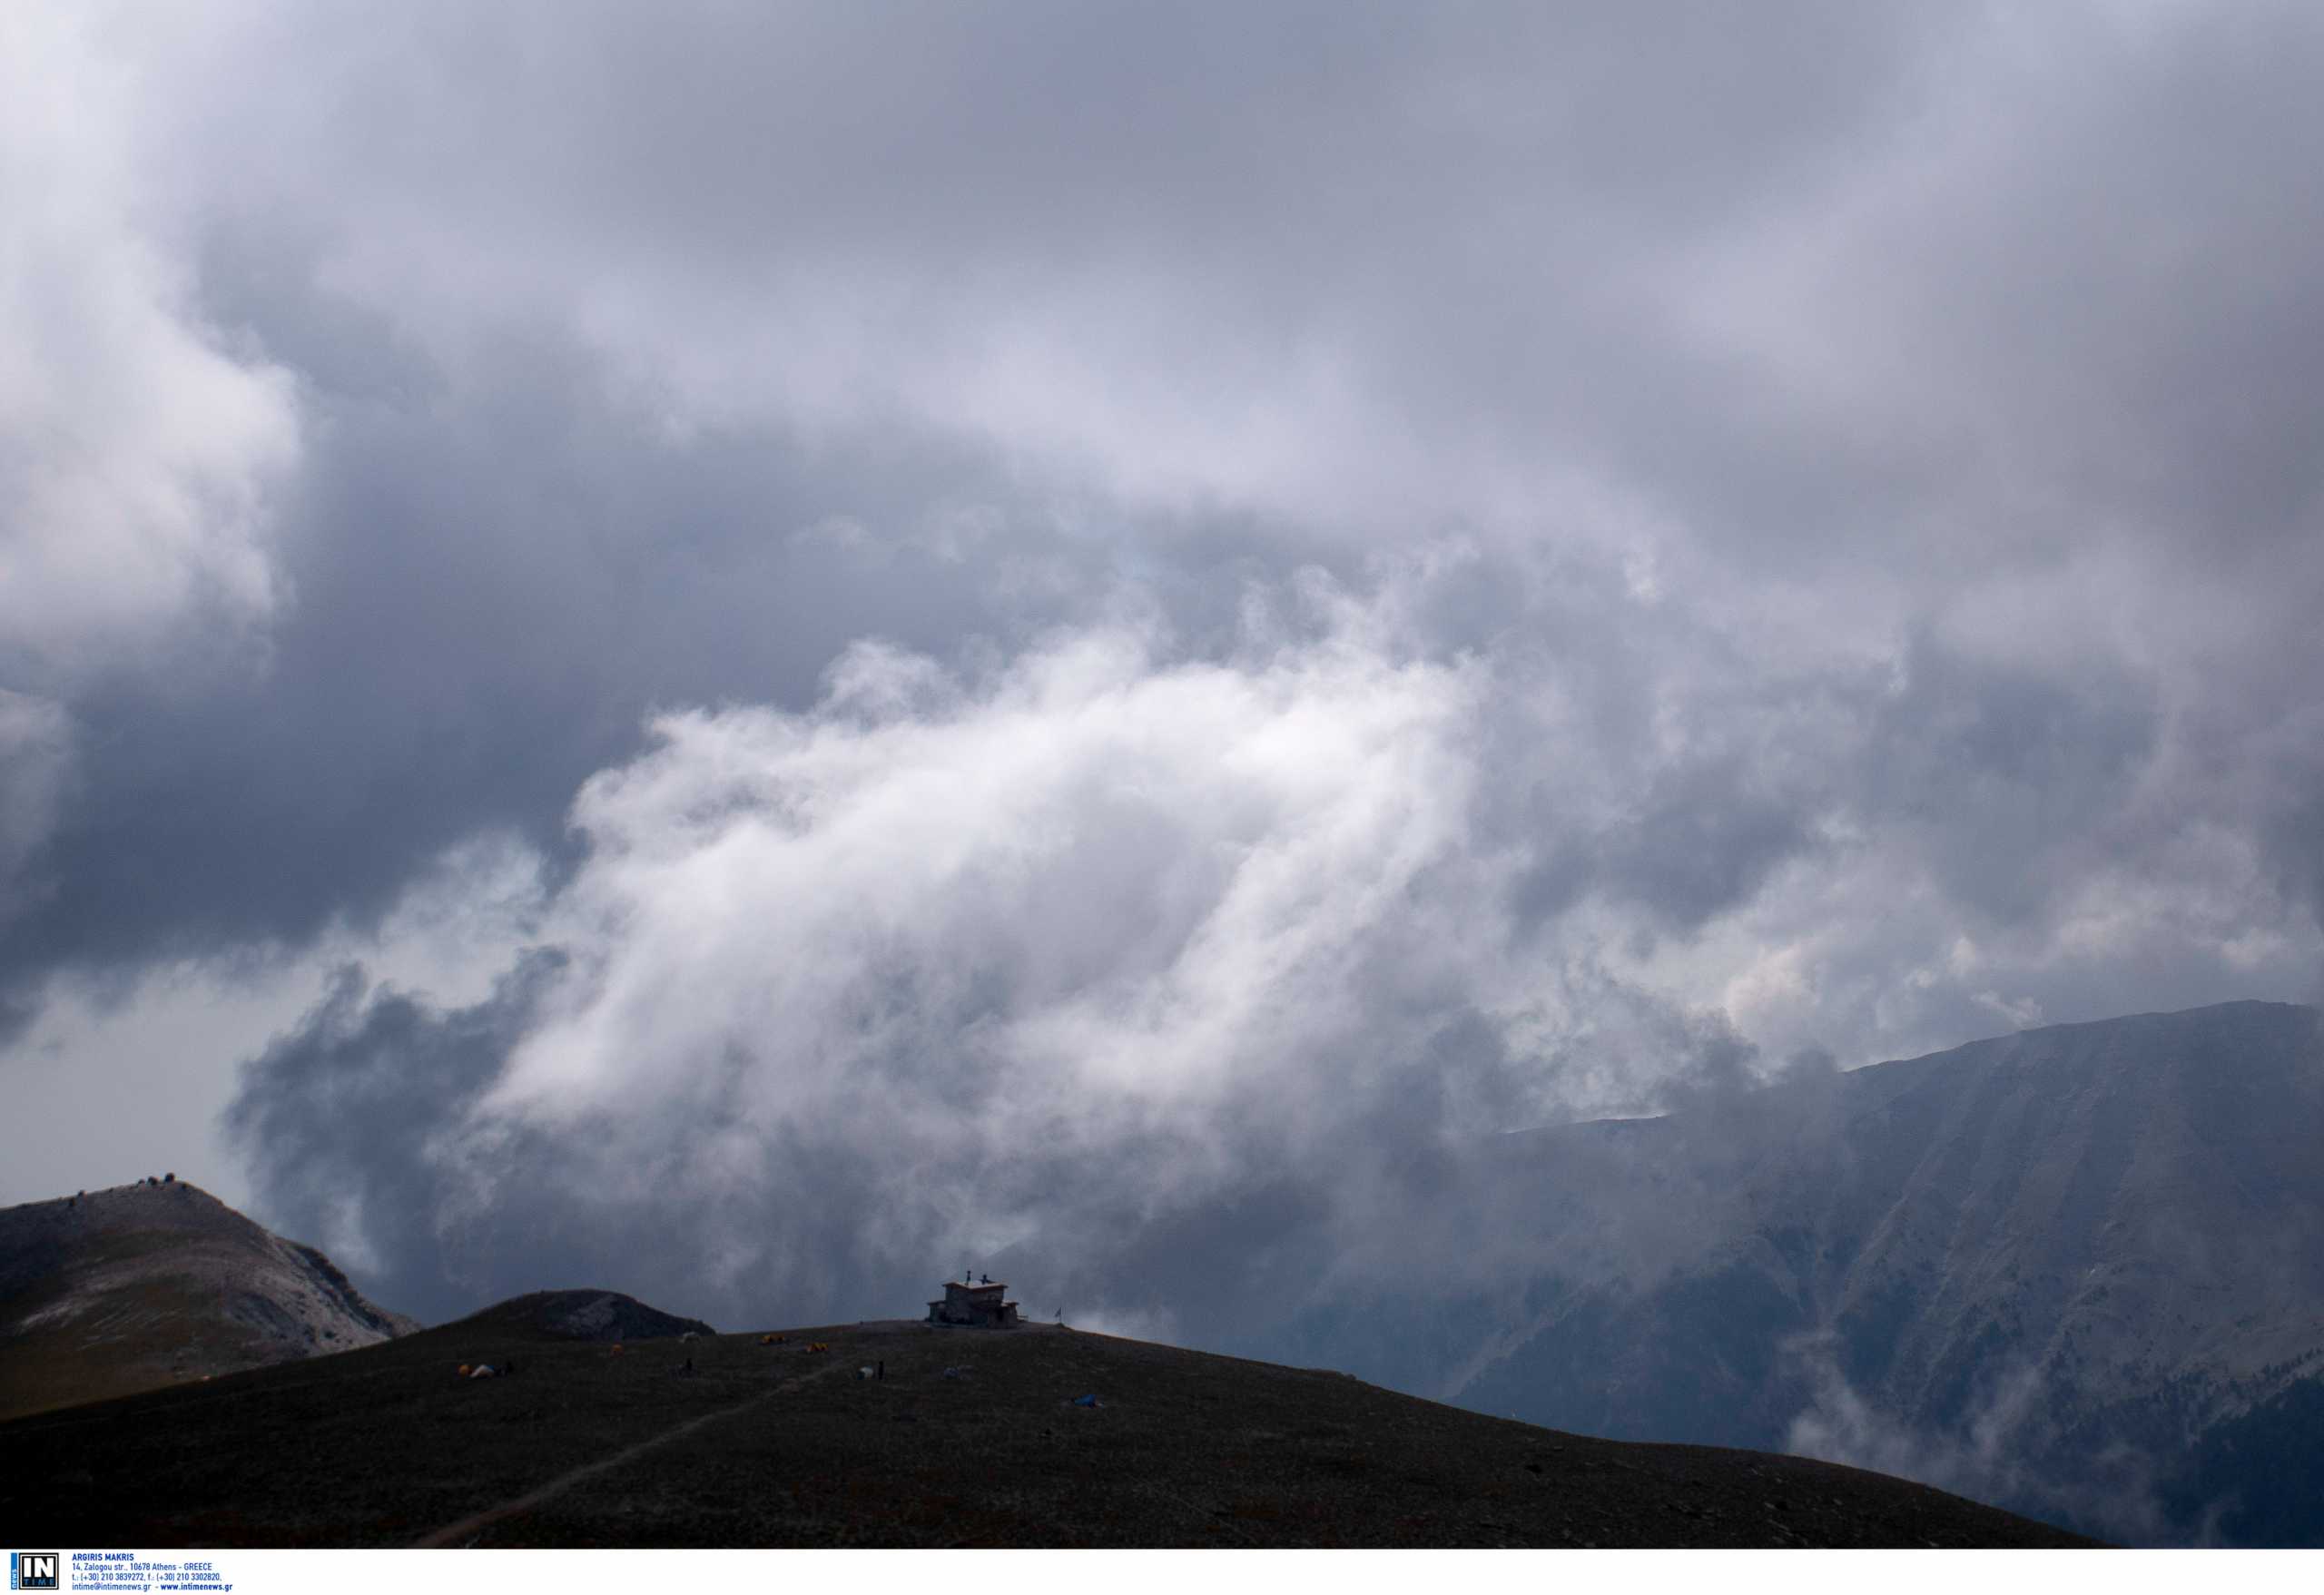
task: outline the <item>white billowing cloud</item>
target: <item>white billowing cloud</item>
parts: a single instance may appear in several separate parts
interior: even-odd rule
[[[588,779],[572,804],[576,864],[549,886],[513,851],[448,861],[391,923],[465,930],[460,958],[347,979],[245,1073],[235,1111],[266,1202],[357,1236],[405,1300],[451,1305],[579,1276],[690,1280],[729,1312],[763,1310],[773,1279],[800,1313],[861,1311],[940,1260],[1030,1247],[1082,1306],[1138,1307],[1124,1250],[1216,1224],[1195,1253],[1258,1268],[1278,1233],[1352,1259],[1384,1238],[1427,1248],[1434,1165],[1505,1127],[1680,1106],[1825,1052],[1849,1065],[1928,1050],[2025,1022],[2202,1002],[2227,989],[2297,990],[2319,940],[2231,802],[2184,775],[2190,736],[2108,685],[1989,666],[1925,639],[1853,672],[1833,664],[1772,679],[1738,672],[1723,623],[1610,566],[1521,570],[1448,545],[1376,568],[1360,591],[1317,576],[1248,588],[1235,636],[1192,649],[1143,606],[946,661],[873,642],[846,651],[806,709],[728,704],[658,714],[647,750]],[[1506,595],[1512,619],[1482,645],[1442,646],[1433,617],[1484,583]]]
[[[117,654],[205,601],[233,620],[265,612],[276,596],[266,547],[267,490],[297,455],[300,426],[290,377],[260,359],[237,358],[192,310],[190,273],[168,231],[172,202],[136,148],[143,81],[105,36],[100,9],[10,6],[0,19],[0,663],[68,674]]]
[[[827,698],[812,716],[747,708],[665,716],[651,754],[591,782],[574,811],[590,857],[544,930],[576,957],[572,974],[514,1056],[486,1110],[557,1127],[592,1121],[657,1137],[722,1103],[738,1137],[763,1145],[788,1132],[936,1146],[959,1136],[1080,1155],[1163,1124],[1198,1129],[1232,1108],[1313,1097],[1327,1049],[1360,1093],[1382,1039],[1361,1033],[1392,946],[1413,960],[1392,978],[1419,984],[1467,942],[1433,870],[1462,868],[1480,666],[1395,657],[1351,614],[1326,637],[1221,663],[1166,663],[1152,628],[1131,621],[1057,638],[974,681],[877,645],[858,646],[832,669]]]
[[[923,1268],[931,1256],[1033,1244],[1102,1295],[1100,1257],[1137,1231],[1285,1186],[1329,1226],[1379,1233],[1365,1174],[1420,1148],[1609,1103],[1634,1108],[1696,1063],[1665,999],[1630,993],[1514,934],[1503,875],[1513,840],[1495,833],[1480,791],[1491,756],[1482,724],[1515,690],[1512,662],[1414,648],[1398,593],[1358,601],[1320,578],[1246,608],[1240,642],[1226,657],[1187,657],[1151,617],[1136,614],[1047,636],[1011,657],[967,670],[868,643],[837,661],[812,711],[729,706],[659,717],[652,751],[589,782],[572,812],[586,856],[534,930],[565,961],[526,1006],[419,1017],[391,991],[338,1004],[259,1066],[239,1110],[249,1126],[289,1127],[322,1080],[357,1057],[373,1090],[442,1035],[478,1036],[522,1011],[481,1078],[443,1072],[381,1120],[419,1119],[435,1192],[424,1215],[365,1205],[379,1255],[409,1256],[411,1226],[430,1229],[471,1289],[508,1288],[514,1238],[553,1221],[614,1236],[675,1227],[719,1299],[758,1301],[768,1279],[853,1301],[830,1276]],[[261,1161],[304,1159],[287,1128],[269,1127]],[[1559,751],[1541,748],[1524,773],[1552,787]]]
[[[1014,1184],[1006,1170],[1073,1167],[1083,1196],[1151,1216],[1226,1197],[1271,1171],[1368,1201],[1327,1168],[1359,1167],[1368,1148],[1423,1147],[1575,1114],[1649,1111],[1699,1085],[1764,1071],[1807,1049],[1864,1063],[2102,1004],[2129,969],[2152,991],[2296,980],[2318,951],[2311,926],[2263,877],[2246,838],[2207,827],[2132,864],[2094,857],[2030,909],[1992,884],[2060,845],[2054,824],[2013,837],[2024,800],[2005,747],[1995,769],[1903,772],[1984,820],[1994,856],[1964,863],[1915,812],[1892,812],[1887,690],[1835,707],[1826,683],[1795,696],[1709,680],[1718,649],[1676,624],[1590,656],[1600,672],[1653,659],[1667,670],[1644,725],[1627,725],[1521,628],[1490,649],[1432,655],[1408,628],[1436,572],[1406,567],[1362,601],[1314,579],[1286,606],[1250,601],[1241,643],[1221,657],[1180,657],[1151,620],[1119,617],[969,670],[867,643],[838,661],[812,711],[737,706],[662,715],[652,751],[587,783],[572,812],[586,856],[537,926],[568,958],[475,1103],[432,1142],[483,1211],[503,1178],[541,1177],[510,1148],[527,1137],[561,1148],[546,1166],[584,1202],[765,1195],[786,1157],[847,1171],[914,1236],[1012,1237],[1073,1222],[1070,1202]],[[2045,751],[2044,790],[2087,786],[2092,847],[2136,821],[2135,780],[2104,795],[2124,752],[2107,743]],[[1947,699],[1946,714],[1999,713]]]

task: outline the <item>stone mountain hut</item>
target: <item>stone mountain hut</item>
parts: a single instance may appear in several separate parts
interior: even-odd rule
[[[1019,1323],[1019,1304],[1005,1300],[1006,1284],[990,1282],[973,1284],[947,1281],[943,1298],[929,1304],[928,1324],[998,1328]]]

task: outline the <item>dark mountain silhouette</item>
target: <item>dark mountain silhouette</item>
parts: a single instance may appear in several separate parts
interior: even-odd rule
[[[939,1545],[2067,1545],[2070,1535],[1937,1491],[1827,1463],[1703,1448],[1625,1445],[1545,1431],[1373,1388],[1350,1378],[1044,1326],[977,1332],[898,1322],[700,1339],[612,1344],[563,1334],[532,1298],[350,1354],[0,1423],[0,1514],[74,1544],[576,1546]]]
[[[800,1398],[812,1429],[919,1506],[902,1528],[869,1501],[809,1500],[828,1484],[799,1482],[790,1507],[662,1501],[645,1543],[883,1542],[1207,1543],[1146,1497],[1206,1501],[1252,1543],[1561,1543],[1549,1531],[1628,1543],[1764,1543],[1772,1525],[1805,1543],[1910,1543],[1918,1530],[1795,1482],[1785,1492],[1833,1503],[1812,1523],[1727,1505],[1699,1520],[1687,1510],[1807,1464],[1747,1453],[1791,1452],[1903,1476],[2110,1540],[2324,1543],[2324,1063],[2315,1009],[2243,1003],[2030,1031],[1907,1061],[1707,1096],[1664,1118],[1574,1125],[1501,1137],[1479,1157],[1415,1167],[1409,1232],[1430,1268],[1356,1277],[1263,1345],[1274,1360],[1334,1366],[1490,1414],[1571,1433],[1456,1425],[1433,1403],[1339,1409],[1351,1381],[1091,1336],[990,1338],[1014,1363],[1009,1403],[981,1410],[998,1442],[953,1422],[950,1380],[894,1408],[876,1444],[822,1382]],[[435,1332],[265,1374],[54,1418],[154,1426],[153,1465],[184,1486],[139,1518],[115,1495],[103,1447],[54,1493],[29,1483],[23,1500],[82,1513],[94,1541],[389,1543],[443,1514],[438,1482],[334,1483],[228,1452],[316,1424],[318,1456],[342,1408],[477,1453],[451,1471],[486,1501],[525,1496],[545,1465],[593,1466],[598,1440],[659,1445],[663,1416],[724,1420],[683,1391],[791,1402],[798,1369],[766,1385],[755,1340],[721,1339],[690,1375],[653,1339],[709,1328],[604,1290],[523,1296]],[[364,1303],[329,1264],[186,1187],[142,1186],[0,1213],[0,1392],[18,1412],[388,1336],[409,1324]],[[1139,1434],[1122,1477],[1050,1498],[940,1492],[912,1451],[999,1445],[1045,1478],[1044,1447],[1068,1443],[1052,1404],[1103,1375],[1152,1380],[1129,1405],[1179,1414]],[[1517,1436],[1556,1482],[1554,1516],[1462,1516],[1462,1491],[1502,1499],[1485,1457]],[[517,1352],[527,1369],[591,1383],[441,1401],[447,1367]],[[515,1529],[482,1542],[595,1542],[613,1532],[568,1506]],[[917,1331],[827,1331],[842,1356],[922,1357]],[[1330,1479],[1360,1480],[1367,1511],[1402,1512],[1406,1532],[1362,1529]],[[234,1421],[206,1440],[172,1415],[217,1393]],[[1245,1499],[1217,1493],[1245,1468],[1286,1483]],[[747,1425],[709,1444],[709,1462],[763,1445]],[[254,1502],[248,1512],[212,1499],[212,1473]],[[1620,1482],[1655,1505],[1617,1511]],[[1961,1518],[1950,1542],[1985,1541]]]
[[[606,1342],[639,1341],[695,1334],[705,1336],[715,1333],[706,1322],[666,1314],[625,1295],[601,1290],[562,1290],[531,1293],[489,1307],[461,1323],[463,1327],[526,1328],[552,1337]]]
[[[1701,1105],[1663,1119],[1579,1125],[1502,1137],[1465,1199],[1516,1236],[1500,1277],[1423,1305],[1386,1296],[1300,1325],[1300,1354],[1497,1413],[1611,1436],[1802,1451],[1919,1478],[2113,1538],[2287,1544],[2324,1541],[2324,1060],[2314,1009],[2243,1001],[2184,1012],[2050,1028]]]
[[[170,1177],[0,1209],[0,1416],[28,1413],[370,1344],[414,1330],[417,1323],[369,1303],[322,1252],[273,1235],[196,1186]]]

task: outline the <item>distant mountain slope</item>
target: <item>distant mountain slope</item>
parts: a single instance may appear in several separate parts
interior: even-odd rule
[[[0,1417],[29,1413],[372,1344],[417,1329],[415,1322],[373,1305],[320,1251],[278,1237],[192,1185],[173,1181],[131,1185],[0,1210]]]
[[[559,1290],[532,1293],[500,1303],[458,1323],[461,1326],[527,1327],[556,1338],[607,1342],[642,1341],[694,1334],[706,1336],[716,1333],[706,1322],[664,1313],[625,1295],[602,1290]]]
[[[2324,1440],[2267,1414],[2308,1411],[2324,1371],[2324,1060],[2314,1009],[2246,1002],[2036,1030],[1777,1090],[1729,1111],[1529,1133],[1494,1148],[1492,1207],[1533,1239],[1532,1264],[1503,1286],[1424,1307],[1378,1303],[1370,1349],[1349,1365],[1497,1413],[1608,1435],[1798,1450],[1905,1474],[2112,1536],[2166,1541],[2250,1532],[2270,1543],[2324,1541],[2324,1492],[2309,1487],[2303,1516],[2269,1482],[2295,1462],[2324,1479]],[[1306,1355],[1329,1359],[1338,1332],[1310,1324]],[[1399,1348],[1433,1343],[1427,1367]]]

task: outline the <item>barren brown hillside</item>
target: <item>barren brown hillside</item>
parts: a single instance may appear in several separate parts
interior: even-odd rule
[[[369,1344],[417,1328],[415,1322],[369,1303],[321,1252],[276,1236],[192,1184],[172,1179],[145,1181],[0,1209],[0,1416],[14,1416]]]

